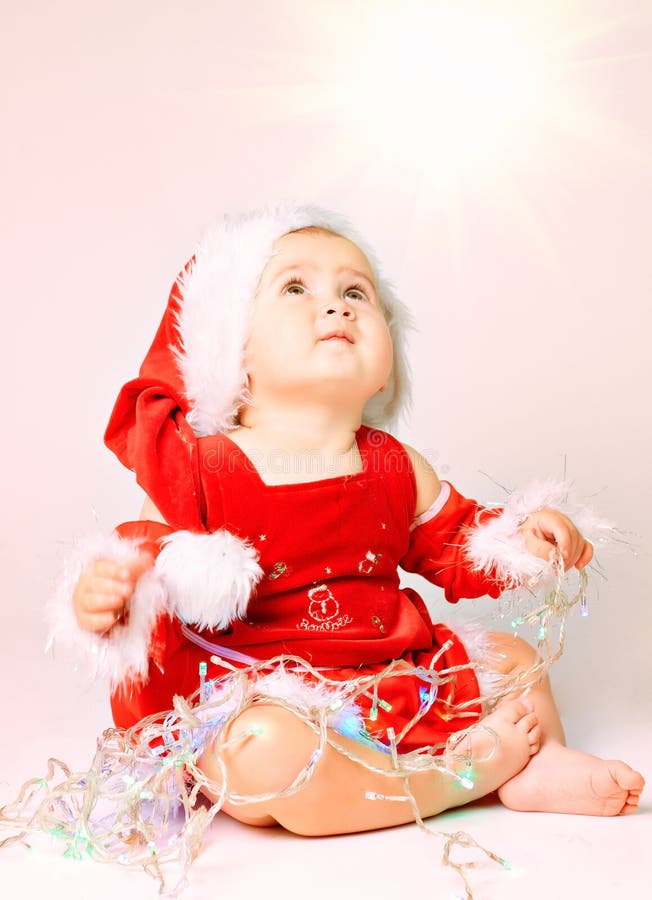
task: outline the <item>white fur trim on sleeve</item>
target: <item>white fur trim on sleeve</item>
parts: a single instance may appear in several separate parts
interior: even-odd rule
[[[263,572],[258,563],[258,553],[254,547],[226,530],[220,530],[209,534],[198,534],[185,531],[175,532],[163,541],[163,548],[156,561],[155,571],[165,586],[172,605],[182,622],[204,628],[224,629],[233,620],[244,616],[251,595]]]
[[[112,690],[125,678],[145,678],[148,670],[148,649],[151,632],[157,618],[169,609],[166,594],[162,584],[154,571],[147,572],[139,580],[129,603],[128,622],[115,624],[108,634],[95,633],[82,628],[76,618],[73,605],[74,590],[83,570],[97,559],[108,559],[118,562],[125,562],[138,554],[140,542],[122,538],[115,534],[90,536],[77,540],[64,562],[64,568],[47,608],[49,627],[47,650],[54,644],[74,650],[89,663],[94,675],[108,678]]]
[[[534,482],[510,494],[500,515],[483,524],[469,530],[465,552],[474,570],[490,573],[510,589],[523,585],[533,586],[555,579],[553,564],[529,553],[519,529],[529,514],[544,508],[552,508],[561,512],[571,519],[585,539],[594,544],[607,542],[614,526],[600,519],[589,507],[582,504],[571,496],[569,483],[550,479]]]

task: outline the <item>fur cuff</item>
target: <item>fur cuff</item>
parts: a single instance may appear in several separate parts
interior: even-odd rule
[[[63,571],[47,609],[49,624],[48,651],[54,643],[72,650],[87,660],[94,675],[108,678],[112,691],[125,678],[146,679],[148,668],[148,649],[151,632],[158,617],[168,611],[168,603],[163,585],[154,571],[147,572],[140,579],[130,601],[128,623],[115,625],[108,634],[94,633],[82,628],[76,618],[73,605],[74,591],[82,571],[94,561],[103,558],[123,562],[138,554],[140,541],[124,539],[115,534],[90,536],[76,541],[73,550],[66,558]]]
[[[163,540],[163,547],[157,559],[155,569],[166,589],[172,606],[180,619],[201,629],[207,628],[224,629],[234,620],[244,616],[251,595],[263,572],[257,561],[258,555],[254,547],[223,529],[210,534],[198,534],[185,531],[176,532]]]
[[[179,531],[165,539],[153,569],[140,578],[130,601],[128,623],[115,625],[107,635],[90,632],[80,626],[74,613],[73,600],[74,591],[82,571],[94,561],[103,558],[124,562],[139,552],[140,541],[122,538],[115,534],[93,536],[78,540],[65,561],[64,570],[48,608],[50,628],[47,650],[55,643],[76,651],[90,663],[94,675],[108,677],[112,691],[124,678],[146,680],[149,663],[148,651],[151,633],[158,618],[163,614],[175,614],[183,621],[201,628],[225,629],[232,620],[245,614],[250,596],[263,572],[257,561],[257,550],[224,529],[211,534],[201,534]]]
[[[470,529],[465,551],[474,571],[483,571],[504,584],[506,589],[513,589],[525,585],[532,587],[554,581],[555,575],[552,563],[534,556],[527,551],[519,528],[529,515],[543,508],[553,508],[567,516],[578,529],[585,539],[594,545],[606,543],[613,526],[597,517],[593,511],[570,496],[570,483],[550,480],[532,482],[521,490],[510,494],[501,514],[486,523]]]

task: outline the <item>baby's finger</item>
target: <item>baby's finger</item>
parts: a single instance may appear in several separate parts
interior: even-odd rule
[[[145,552],[139,554],[126,562],[124,567],[128,572],[130,578],[134,581],[139,580],[137,579],[154,565],[155,559],[150,553]]]
[[[98,559],[92,564],[91,573],[91,577],[97,576],[117,581],[128,579],[130,575],[128,565],[123,562],[119,563],[108,559]]]
[[[97,595],[118,596],[124,598],[130,596],[134,588],[134,582],[130,579],[120,580],[109,578],[94,576],[89,576],[85,586],[88,593],[92,593]]]
[[[575,564],[577,569],[581,569],[590,563],[593,557],[593,547],[590,542],[584,540],[584,545],[581,553],[579,558]]]
[[[554,550],[554,545],[542,538],[538,537],[532,532],[525,533],[525,539],[526,549],[532,554],[544,560],[550,560],[551,554]]]
[[[555,559],[558,549],[562,554],[565,566],[569,568],[567,560],[571,549],[571,537],[567,522],[556,511],[544,509],[537,512],[530,517],[525,527],[526,543],[527,549],[539,557],[551,562]]]
[[[573,543],[571,534],[569,530],[563,522],[555,522],[551,530],[557,547],[561,553],[564,561],[566,570],[572,565],[573,549]]]
[[[83,604],[84,612],[91,615],[107,612],[118,612],[125,608],[125,596],[117,593],[97,593],[89,592],[84,595]]]
[[[549,534],[562,556],[564,564],[564,570],[567,571],[576,564],[581,555],[584,541],[582,537],[573,524],[567,520],[555,517],[550,523],[550,528],[544,531]]]
[[[102,613],[84,614],[79,618],[80,625],[86,630],[103,634],[108,633],[116,624],[120,619],[120,614],[117,612],[104,612]]]
[[[569,562],[574,566],[576,566],[583,553],[584,547],[584,540],[580,533],[576,531],[574,540],[572,553]]]

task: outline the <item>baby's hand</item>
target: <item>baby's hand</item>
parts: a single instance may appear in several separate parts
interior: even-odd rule
[[[74,611],[80,627],[93,632],[106,633],[111,630],[116,623],[124,621],[128,614],[127,604],[134,591],[137,581],[154,563],[153,557],[147,553],[142,553],[125,562],[119,563],[105,559],[97,560],[83,571],[77,583],[73,596]]]
[[[526,550],[538,557],[552,562],[557,546],[562,554],[565,572],[574,565],[578,570],[587,565],[593,557],[593,546],[584,539],[570,519],[556,510],[545,508],[529,515],[519,529],[525,541]]]

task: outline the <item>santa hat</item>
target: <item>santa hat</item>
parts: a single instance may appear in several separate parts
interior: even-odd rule
[[[238,411],[247,398],[243,356],[254,294],[263,269],[271,256],[274,242],[286,233],[311,226],[327,229],[354,242],[368,258],[394,345],[394,366],[386,390],[371,398],[364,409],[363,423],[375,427],[390,428],[409,402],[409,377],[405,354],[405,332],[411,325],[410,313],[397,297],[390,283],[383,277],[374,252],[343,217],[320,207],[284,203],[241,215],[229,216],[209,227],[174,286],[159,330],[140,370],[141,379],[153,380],[169,386],[179,407],[196,437],[224,432],[236,427]],[[122,444],[126,397],[121,394],[109,424],[107,443],[128,466],[133,467],[129,452]],[[128,393],[131,406],[139,402],[132,382]]]

